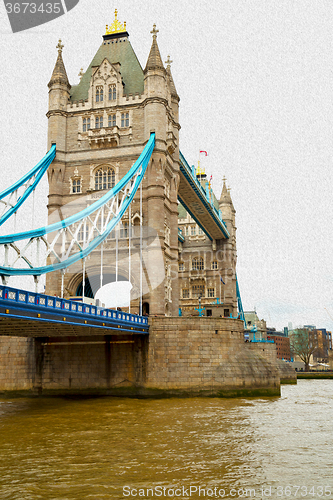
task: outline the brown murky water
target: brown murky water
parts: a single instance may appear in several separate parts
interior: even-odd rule
[[[260,498],[283,499],[288,498],[311,499],[320,498],[333,499],[333,380],[315,381],[303,380],[296,386],[282,386],[282,398],[264,399],[221,399],[209,398],[146,400],[115,398],[75,399],[27,398],[0,400],[0,499],[17,500],[68,500],[142,498]]]

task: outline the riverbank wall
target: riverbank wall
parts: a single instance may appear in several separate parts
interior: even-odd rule
[[[243,324],[240,320],[225,318],[206,318],[152,317],[150,321],[150,335],[124,335],[116,331],[111,333],[76,337],[48,337],[46,327],[44,337],[0,337],[0,393],[5,394],[61,395],[74,394],[127,396],[137,397],[206,396],[228,397],[243,396],[276,396],[280,394],[280,382],[281,374],[271,352],[266,357],[243,341]]]

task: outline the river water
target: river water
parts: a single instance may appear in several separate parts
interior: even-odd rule
[[[213,398],[169,399],[145,399],[105,398],[78,399],[24,398],[0,399],[0,499],[17,500],[96,500],[134,498],[191,498],[197,500],[203,498],[315,499],[320,498],[333,499],[333,380],[300,380],[297,385],[282,386],[282,394],[280,398],[222,399]]]

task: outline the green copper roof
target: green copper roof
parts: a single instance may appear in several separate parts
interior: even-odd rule
[[[92,67],[99,66],[106,57],[111,64],[120,63],[120,71],[124,84],[124,94],[126,95],[138,93],[142,94],[144,90],[144,76],[142,68],[130,43],[127,38],[117,39],[104,41],[100,47],[78,85],[71,88],[71,101],[87,100],[92,72]]]

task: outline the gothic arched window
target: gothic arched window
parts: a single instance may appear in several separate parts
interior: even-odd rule
[[[81,179],[73,179],[72,182],[72,193],[80,193],[81,191]]]
[[[115,184],[115,172],[112,168],[108,168],[104,167],[99,169],[95,172],[95,190],[100,190],[111,189]]]
[[[83,132],[85,132],[89,130],[90,130],[90,118],[84,118],[83,121]]]
[[[116,85],[112,84],[114,85],[109,85],[109,100],[116,100]]]
[[[114,115],[109,115],[108,118],[108,127],[112,127],[116,126],[116,114],[112,114]]]
[[[124,127],[129,127],[129,113],[122,113],[121,116],[121,125],[122,129]]]
[[[204,268],[204,261],[202,257],[197,257],[192,260],[192,270],[203,270]]]
[[[103,102],[103,88],[102,86],[98,86],[96,89],[96,102]]]
[[[104,127],[103,126],[103,117],[101,116],[97,116],[95,119],[95,127],[96,129]]]

